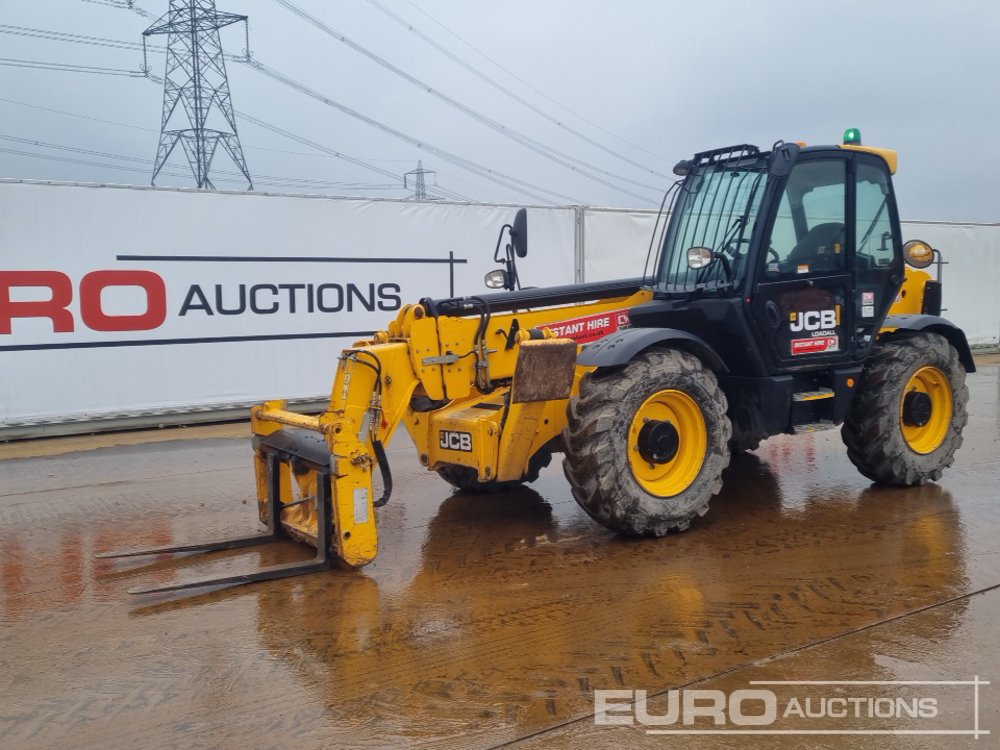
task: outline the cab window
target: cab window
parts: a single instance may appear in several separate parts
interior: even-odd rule
[[[802,162],[793,168],[780,201],[767,252],[765,276],[771,280],[809,274],[838,272],[845,268],[846,242],[846,161],[842,159]]]
[[[860,272],[887,268],[892,265],[894,257],[894,247],[891,221],[888,208],[889,186],[885,170],[867,163],[858,163],[857,168],[856,195],[856,264]]]

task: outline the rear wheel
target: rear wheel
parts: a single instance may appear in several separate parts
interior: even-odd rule
[[[865,365],[858,391],[842,431],[849,457],[862,474],[878,483],[892,485],[915,485],[940,478],[944,469],[953,463],[955,453],[962,443],[962,431],[967,421],[968,390],[965,384],[965,373],[956,350],[943,336],[932,333],[921,333],[881,343]]]
[[[599,523],[621,534],[633,536],[658,536],[686,529],[694,517],[707,512],[709,499],[722,489],[721,474],[728,464],[731,429],[726,400],[713,373],[691,354],[675,350],[654,350],[645,352],[620,370],[590,373],[581,380],[580,395],[569,402],[568,425],[564,432],[566,451],[563,467],[576,501]]]
[[[477,494],[505,492],[515,490],[523,484],[533,482],[538,479],[541,470],[551,463],[552,455],[551,451],[543,448],[534,454],[529,461],[528,470],[520,480],[498,481],[480,481],[478,477],[478,471],[472,467],[450,464],[439,467],[436,472],[447,482],[459,490]]]

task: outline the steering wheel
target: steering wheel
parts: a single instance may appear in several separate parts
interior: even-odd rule
[[[773,256],[773,260],[780,263],[780,257],[777,252],[774,248],[769,246],[767,251],[769,258]]]

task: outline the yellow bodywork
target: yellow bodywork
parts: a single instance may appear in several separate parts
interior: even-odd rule
[[[870,153],[880,156],[886,161],[891,174],[895,175],[898,165],[898,154],[896,150],[886,148],[865,146],[858,144],[842,144],[840,148]]]
[[[907,266],[905,270],[904,282],[895,300],[888,313],[889,316],[897,315],[918,314],[923,311],[925,292],[927,282],[934,281],[934,277],[926,271],[912,268]],[[880,335],[893,333],[897,328],[890,326],[882,326],[879,331]]]
[[[566,346],[545,327],[595,314],[627,310],[652,298],[651,292],[643,290],[626,297],[608,298],[585,304],[492,314],[479,351],[475,343],[481,317],[470,312],[470,317],[429,316],[421,305],[405,305],[391,325],[341,354],[327,409],[317,417],[288,412],[284,401],[269,401],[252,409],[253,434],[264,437],[287,427],[319,434],[329,448],[332,498],[333,554],[350,566],[361,566],[375,559],[378,549],[372,485],[378,466],[373,440],[386,445],[402,423],[414,441],[422,464],[432,470],[450,464],[475,468],[480,481],[518,480],[526,473],[530,458],[559,435],[565,426],[568,398],[578,392],[579,381],[588,368],[576,367],[565,381],[572,384],[564,397],[518,402],[510,397],[518,361],[532,343],[531,329],[543,330],[545,339]],[[291,506],[281,510],[282,527],[291,537],[317,545],[316,503],[303,501],[317,497],[318,471],[282,461],[280,465],[280,503]],[[260,518],[265,524],[269,516],[267,460],[259,449],[254,460]],[[426,412],[413,407],[419,402],[433,405]],[[376,382],[375,362],[380,370],[380,382]],[[519,330],[509,336],[515,319]]]
[[[917,314],[923,311],[926,283],[935,279],[927,271],[906,267],[904,281],[895,301],[889,311],[888,315]]]

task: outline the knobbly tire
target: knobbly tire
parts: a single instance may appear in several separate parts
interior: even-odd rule
[[[591,372],[581,380],[579,396],[570,400],[567,427],[563,433],[566,451],[562,467],[578,504],[597,522],[618,533],[629,536],[658,536],[687,529],[694,517],[706,514],[710,498],[722,489],[722,474],[730,459],[729,445],[732,429],[727,412],[727,402],[715,376],[692,354],[668,348],[646,351],[621,369]],[[663,393],[675,394],[679,404],[690,402],[703,418],[704,457],[694,479],[678,493],[655,494],[641,484],[631,461],[638,460],[638,445],[632,443],[634,422],[652,399]],[[679,435],[678,444],[683,447],[691,434],[702,436],[700,427]],[[685,455],[679,452],[675,461]]]
[[[527,473],[518,481],[490,481],[484,482],[479,480],[477,471],[471,467],[449,464],[439,467],[437,473],[457,490],[479,494],[506,492],[515,490],[525,483],[531,483],[538,479],[541,470],[551,463],[552,452],[544,448],[534,454],[529,461]]]
[[[879,484],[905,486],[917,485],[940,478],[944,469],[953,464],[955,451],[962,445],[962,431],[967,421],[968,390],[965,384],[966,374],[957,352],[943,336],[932,333],[919,333],[889,340],[879,344],[864,366],[858,390],[842,430],[842,438],[848,449],[848,457],[863,475]],[[951,418],[941,422],[939,434],[920,434],[921,428],[907,427],[904,415],[904,399],[909,391],[920,389],[921,372],[938,373],[925,390],[931,393],[938,390],[936,409],[941,409],[949,400],[944,381],[950,389]],[[908,428],[912,434],[908,437],[905,433]],[[914,444],[923,451],[914,450]]]

